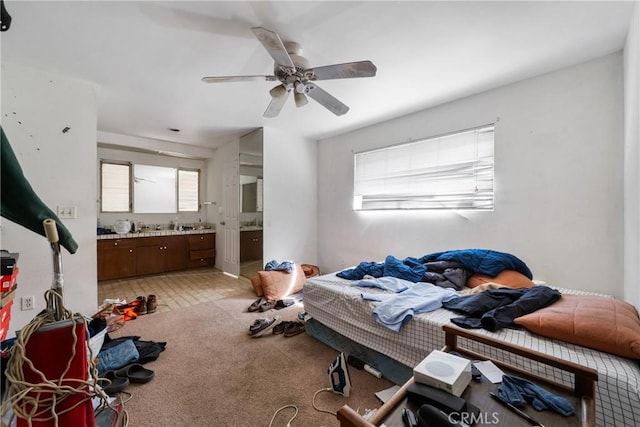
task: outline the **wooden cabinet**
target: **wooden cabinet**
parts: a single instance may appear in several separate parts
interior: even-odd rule
[[[98,281],[108,280],[162,273],[200,266],[213,266],[215,259],[215,233],[201,234],[141,237],[122,239],[111,239],[97,240]]]
[[[215,234],[204,234],[200,235],[188,235],[187,239],[189,259],[188,262],[189,267],[211,266],[215,265]]]
[[[184,269],[188,267],[186,236],[181,235],[169,236],[138,238],[136,240],[137,251],[136,258],[136,271],[137,275],[142,275],[155,274]]]
[[[263,237],[262,239],[263,232],[260,230],[254,230],[250,231],[240,231],[240,262],[259,260],[262,260],[263,252]]]
[[[98,259],[98,280],[109,280],[127,277],[131,277],[136,275],[136,249],[134,239],[111,239],[109,240],[99,240],[97,243]]]

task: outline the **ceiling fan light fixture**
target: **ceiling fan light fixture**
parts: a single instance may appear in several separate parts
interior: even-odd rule
[[[302,93],[300,93],[296,92],[294,95],[294,99],[296,107],[301,107],[307,104],[308,102],[308,100],[306,96]]]
[[[270,94],[272,98],[280,100],[286,96],[288,92],[287,88],[283,85],[282,84],[275,87],[270,90]]]

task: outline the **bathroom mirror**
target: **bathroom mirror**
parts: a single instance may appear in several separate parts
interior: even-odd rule
[[[133,185],[134,213],[173,213],[177,212],[177,181],[175,168],[154,166],[149,165],[135,164],[133,171]]]

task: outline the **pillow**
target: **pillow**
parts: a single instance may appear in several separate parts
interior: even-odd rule
[[[259,271],[258,273],[261,283],[262,292],[264,293],[264,298],[268,301],[275,301],[283,298],[289,295],[294,294],[302,290],[306,277],[300,265],[296,264],[293,272],[289,273],[282,271]]]
[[[261,297],[264,295],[262,288],[261,280],[259,275],[257,274],[250,278],[251,284],[256,294],[256,296]]]
[[[497,283],[512,288],[529,288],[536,285],[527,277],[525,275],[514,270],[504,270],[494,277],[479,273],[473,274],[466,282],[467,287],[473,288],[486,283]]]
[[[514,319],[514,323],[522,326],[533,333],[602,351],[624,357],[636,359],[640,358],[640,319],[634,306],[626,302],[602,296],[564,294],[558,301],[549,306],[526,315]]]

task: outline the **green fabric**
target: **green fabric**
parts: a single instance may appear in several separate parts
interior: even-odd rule
[[[62,223],[55,213],[45,205],[35,192],[25,177],[22,170],[2,127],[0,127],[1,137],[1,188],[0,215],[36,233],[46,237],[43,225],[43,220],[51,218],[56,222],[59,238],[59,243],[72,254],[77,251],[78,246],[68,230]]]

